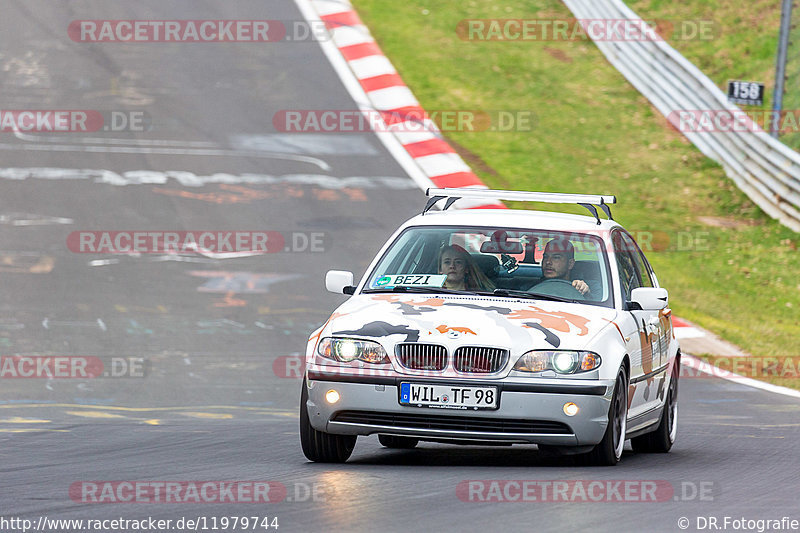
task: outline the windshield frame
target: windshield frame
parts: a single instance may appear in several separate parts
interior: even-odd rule
[[[379,267],[402,238],[410,231],[423,230],[436,230],[468,233],[473,230],[475,233],[501,230],[509,232],[553,234],[560,234],[568,237],[579,236],[583,239],[589,239],[601,245],[598,252],[602,258],[608,285],[609,296],[603,301],[583,300],[576,300],[564,303],[584,304],[599,307],[615,309],[617,304],[614,273],[612,272],[608,248],[609,244],[602,236],[591,232],[575,230],[532,228],[530,227],[474,225],[474,226],[439,224],[435,225],[414,225],[406,227],[399,231],[391,241],[384,245],[382,253],[374,259],[358,286],[357,294],[363,295],[380,294],[424,294],[422,292],[382,290],[369,287],[369,280],[375,276]],[[535,293],[530,293],[533,298],[523,298],[511,295],[494,294],[490,296],[485,291],[475,290],[465,290],[466,295],[513,299],[518,301],[535,300],[547,301],[550,299],[545,295],[537,299]],[[432,290],[428,294],[446,296],[450,294]]]

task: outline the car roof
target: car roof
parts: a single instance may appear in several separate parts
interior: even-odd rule
[[[496,226],[514,228],[529,228],[535,230],[544,230],[586,232],[608,231],[621,225],[612,220],[601,220],[599,225],[594,216],[586,216],[555,212],[509,209],[454,209],[443,211],[429,211],[423,215],[418,215],[407,221],[402,227],[417,226],[432,226],[445,225],[468,226]]]

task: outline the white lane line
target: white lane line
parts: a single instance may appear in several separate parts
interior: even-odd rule
[[[67,141],[80,144],[130,145],[137,146],[167,146],[191,148],[215,148],[220,145],[212,142],[202,141],[187,141],[160,139],[130,139],[108,138],[86,137],[73,137],[74,134],[68,134],[70,138],[49,136],[40,136],[21,133],[15,128],[13,132],[16,138],[30,142],[59,143]]]
[[[749,378],[736,374],[732,372],[714,367],[702,360],[689,354],[682,354],[681,359],[681,364],[698,371],[733,382],[769,392],[791,397],[796,398],[800,398],[800,390],[796,390]],[[719,372],[714,372],[715,368]],[[692,364],[686,364],[687,361]]]
[[[73,219],[62,217],[55,217],[26,213],[15,213],[0,214],[0,224],[4,224],[16,226],[31,226],[54,225],[69,225],[74,223]]]
[[[283,154],[255,151],[242,151],[218,149],[207,149],[140,147],[126,147],[66,145],[50,144],[18,144],[0,143],[0,150],[13,151],[47,151],[70,152],[105,153],[138,154],[177,155],[213,156],[222,157],[250,157],[287,160],[312,164],[325,171],[332,171],[331,166],[323,160],[318,158],[291,154]]]
[[[103,169],[67,169],[44,167],[32,167],[28,168],[0,168],[0,179],[17,180],[37,179],[54,180],[88,180],[94,183],[103,183],[118,186],[143,185],[163,185],[173,181],[184,187],[200,187],[210,184],[287,184],[315,186],[327,189],[339,190],[347,188],[406,190],[415,189],[419,186],[406,177],[382,176],[365,177],[361,176],[337,177],[320,174],[290,174],[277,176],[266,174],[245,173],[240,175],[224,173],[217,173],[209,175],[200,175],[186,171],[176,171],[134,170],[119,173]]]
[[[237,150],[247,150],[271,153],[298,154],[312,154],[316,156],[350,156],[375,155],[379,153],[373,142],[366,133],[356,135],[349,133],[336,134],[328,133],[315,134],[307,133],[270,133],[268,134],[238,134],[230,137],[230,146]]]

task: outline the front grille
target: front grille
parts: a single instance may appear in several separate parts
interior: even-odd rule
[[[397,428],[440,430],[451,431],[467,431],[480,433],[531,434],[573,434],[570,427],[560,422],[522,419],[504,419],[461,416],[448,416],[444,415],[380,413],[363,411],[342,411],[337,413],[332,417],[332,421],[369,426],[379,426]]]
[[[444,370],[447,365],[447,354],[446,350],[443,346],[428,344],[410,343],[398,344],[396,348],[396,355],[400,363],[405,367],[411,369],[418,370],[439,371]]]
[[[508,350],[496,348],[480,347],[461,347],[456,350],[454,358],[454,366],[457,371],[467,373],[494,373],[499,371],[504,368],[508,360],[509,354]]]

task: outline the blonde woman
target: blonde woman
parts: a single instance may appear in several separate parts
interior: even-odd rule
[[[448,275],[443,288],[458,290],[494,290],[494,285],[481,270],[468,252],[462,247],[458,245],[449,245],[441,248],[438,256],[439,273]]]

